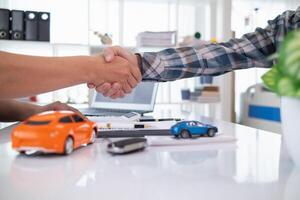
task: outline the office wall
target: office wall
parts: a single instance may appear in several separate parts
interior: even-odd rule
[[[232,30],[234,30],[237,38],[241,37],[245,33],[254,31],[257,26],[263,28],[267,26],[267,21],[273,19],[278,15],[287,10],[295,10],[300,4],[300,0],[270,0],[266,1],[258,0],[233,0],[232,13]],[[261,77],[268,69],[251,68],[253,69],[241,70],[235,72],[235,83],[236,96],[235,94],[236,101],[235,108],[237,115],[237,121],[240,121],[241,95],[248,87],[257,83],[262,83]]]

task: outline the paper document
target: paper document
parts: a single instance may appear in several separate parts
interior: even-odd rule
[[[214,137],[198,137],[190,139],[186,139],[171,137],[151,136],[149,136],[147,137],[149,146],[168,146],[187,145],[191,145],[208,144],[212,143],[216,144],[217,143],[221,143],[236,142],[237,139],[233,136],[223,134],[219,134]]]

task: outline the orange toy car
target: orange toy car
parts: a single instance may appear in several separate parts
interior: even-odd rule
[[[96,123],[95,123],[83,118],[77,114],[71,111],[48,111],[33,116],[23,122],[14,129],[12,133],[12,148],[22,153],[26,153],[26,151],[31,150],[35,150],[45,152],[57,153],[62,154],[70,154],[75,149],[79,147],[84,144],[90,144],[94,142],[96,137],[97,131]]]

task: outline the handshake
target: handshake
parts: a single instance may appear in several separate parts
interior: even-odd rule
[[[142,79],[141,71],[140,67],[141,60],[141,56],[133,54],[119,46],[114,46],[112,47],[105,48],[102,55],[105,62],[104,65],[110,65],[104,67],[104,69],[101,73],[102,80],[88,83],[87,85],[90,89],[94,89],[98,92],[103,94],[104,96],[109,97],[113,99],[119,98],[123,98],[127,94],[131,93],[132,91]],[[99,77],[95,77],[94,80],[98,80]]]

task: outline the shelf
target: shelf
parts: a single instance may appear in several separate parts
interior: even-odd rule
[[[100,52],[104,49],[111,46],[107,45],[95,45],[68,43],[54,43],[39,41],[27,41],[21,40],[23,41],[15,40],[0,40],[0,50],[5,51],[7,51],[17,53],[34,55],[49,56],[55,56],[54,50],[55,51],[60,48],[72,48],[72,47],[88,49],[86,50],[92,55]],[[133,52],[156,52],[165,49],[170,47],[139,47],[141,48],[134,46],[125,46],[123,47]]]
[[[129,46],[122,46],[122,47],[131,51],[132,52],[156,52],[169,48],[173,48],[171,47],[145,47]],[[110,45],[98,45],[100,46],[95,45],[91,45],[90,48],[90,52],[91,54],[95,54],[100,52],[104,49],[108,47],[110,47]],[[112,46],[114,46],[113,44]],[[174,48],[176,48],[175,46]]]
[[[0,50],[14,53],[30,55],[41,56],[60,56],[81,55],[88,55],[89,53],[89,46],[85,44],[63,43],[54,43],[39,41],[29,41],[7,40],[0,40]]]
[[[198,98],[198,100],[183,100],[182,103],[196,103],[200,104],[209,103],[218,103],[220,102],[220,98],[218,97],[200,97],[202,98]]]

